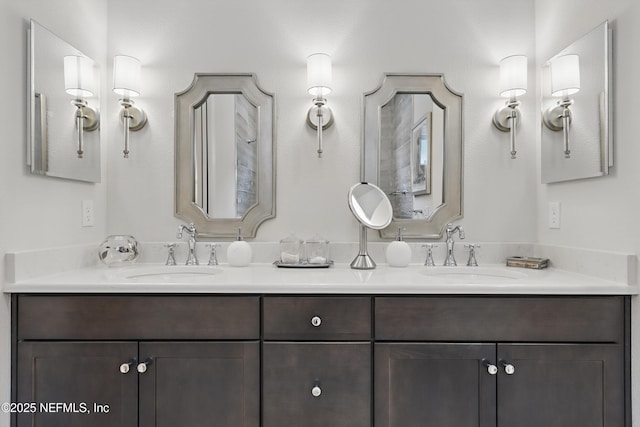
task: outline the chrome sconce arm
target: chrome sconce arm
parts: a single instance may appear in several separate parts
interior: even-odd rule
[[[326,104],[326,99],[320,96],[313,99],[313,105],[309,110],[307,116],[307,124],[313,129],[317,131],[318,152],[318,157],[321,158],[323,151],[323,130],[329,128],[333,123],[333,115],[331,109]]]
[[[78,158],[84,158],[84,131],[93,131],[99,128],[99,115],[96,109],[89,107],[87,101],[82,98],[93,96],[94,77],[93,62],[90,58],[80,55],[68,55],[63,57],[65,91],[74,98],[70,103],[76,107],[74,120],[78,135],[77,147],[77,154]]]
[[[314,94],[313,105],[309,110],[307,114],[307,124],[313,129],[317,131],[317,141],[318,145],[317,154],[320,159],[323,153],[323,130],[329,128],[333,123],[333,114],[327,103],[325,96],[331,92],[332,76],[331,56],[323,53],[311,54],[307,59],[307,85],[309,94]]]
[[[547,109],[543,114],[543,122],[546,127],[552,131],[563,131],[564,157],[569,159],[571,152],[569,147],[570,127],[572,120],[572,113],[569,107],[575,102],[569,96],[581,91],[580,74],[579,55],[575,54],[567,54],[555,57],[550,61],[551,95],[555,97],[561,97],[557,104]]]
[[[120,121],[123,126],[123,133],[124,141],[123,158],[129,158],[130,149],[129,135],[130,131],[137,131],[143,128],[147,121],[146,115],[143,110],[135,106],[133,100],[120,99],[119,102],[122,107],[120,114]]]
[[[543,122],[547,128],[553,131],[563,131],[563,136],[564,152],[565,158],[571,158],[569,145],[570,135],[570,126],[572,119],[572,114],[570,108],[574,101],[568,98],[560,101],[554,106],[552,106],[545,111],[543,115]]]
[[[516,159],[516,131],[519,125],[521,117],[519,108],[520,102],[517,97],[525,94],[527,90],[527,57],[524,55],[513,55],[502,59],[500,62],[500,95],[509,98],[504,107],[500,108],[494,113],[493,120],[494,126],[501,131],[510,133],[510,149],[511,159]]]
[[[124,158],[129,158],[130,150],[130,144],[129,135],[130,131],[137,131],[143,128],[148,120],[143,110],[135,106],[132,97],[139,96],[141,65],[138,59],[130,56],[122,55],[115,55],[113,69],[114,79],[113,91],[123,97],[118,101],[122,108],[119,115],[120,121],[123,125],[124,148],[123,151]]]
[[[510,132],[510,149],[511,159],[516,159],[516,131],[519,125],[521,116],[519,108],[520,102],[515,97],[506,102],[505,106],[497,110],[494,115],[493,120],[494,125],[500,130],[504,132]]]
[[[99,128],[99,113],[92,107],[88,106],[87,102],[81,99],[76,99],[71,102],[77,107],[75,115],[75,125],[78,135],[78,139],[77,158],[84,158],[84,131],[93,131]]]

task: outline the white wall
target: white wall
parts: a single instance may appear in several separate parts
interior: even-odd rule
[[[149,121],[145,129],[132,135],[132,158],[122,160],[120,132],[114,109],[116,98],[112,93],[106,125],[109,129],[108,228],[111,233],[131,233],[144,242],[174,240],[179,220],[173,216],[174,93],[187,89],[195,72],[255,72],[262,87],[276,95],[277,125],[277,217],[261,225],[256,241],[277,241],[294,231],[302,238],[318,233],[333,241],[357,241],[358,228],[346,204],[347,189],[359,180],[363,93],[377,87],[384,72],[444,73],[451,88],[464,94],[465,148],[465,216],[463,220],[469,241],[535,241],[535,206],[531,191],[535,186],[535,122],[525,119],[519,135],[519,158],[512,162],[508,153],[508,135],[495,129],[491,121],[493,112],[505,101],[498,97],[499,59],[518,52],[534,57],[534,6],[532,0],[453,1],[326,0],[320,8],[316,2],[287,0],[219,2],[196,0],[181,2],[149,0],[109,0],[109,55],[123,53],[139,57],[143,64],[143,92],[137,103],[148,112]],[[316,158],[315,135],[304,121],[312,100],[306,92],[306,56],[319,50],[333,56],[334,91],[327,97],[335,115],[335,125],[326,132],[324,158]],[[525,118],[534,116],[535,93],[525,95],[522,108]]]
[[[97,61],[102,66],[103,78],[107,75],[103,65],[106,54],[107,20],[105,21],[107,1],[58,0],[54,2],[35,0],[14,1],[0,0],[0,55],[3,59],[0,68],[0,86],[4,101],[0,105],[0,206],[0,261],[6,252],[77,244],[100,241],[106,232],[106,184],[90,184],[31,175],[26,167],[26,145],[27,29],[31,17]],[[9,402],[10,364],[10,298],[3,294],[0,298],[0,402]],[[91,228],[81,228],[80,204],[82,199],[94,199],[96,214],[96,225]],[[0,262],[0,282],[5,279],[4,262]],[[8,417],[0,412],[0,425],[8,425]],[[101,180],[107,181],[104,172]]]
[[[640,253],[640,228],[638,224],[640,169],[638,165],[640,154],[637,133],[638,77],[640,73],[640,56],[637,51],[640,38],[640,3],[636,0],[569,0],[560,2],[552,0],[536,0],[536,58],[541,63],[607,19],[613,30],[613,109],[615,116],[613,121],[614,137],[614,166],[609,176],[604,177],[538,186],[538,235],[540,243],[547,244]],[[632,326],[632,346],[633,350],[632,371],[634,426],[640,425],[640,399],[638,387],[640,383],[640,352],[634,350],[640,347],[640,333]],[[547,229],[546,212],[549,201],[561,201],[561,230]],[[640,316],[640,305],[636,296],[632,304],[632,316],[634,325]]]
[[[542,185],[538,186],[538,232],[540,243],[640,253],[640,230],[637,219],[637,213],[640,208],[640,198],[636,197],[636,188],[640,180],[640,170],[637,166],[640,153],[637,135],[637,113],[638,77],[640,73],[640,59],[637,46],[640,35],[640,3],[635,0],[571,0],[560,2],[549,0],[536,0],[536,48],[537,60],[541,63],[607,19],[613,29],[613,109],[615,116],[613,121],[614,137],[614,166],[609,176],[605,177]],[[547,229],[546,210],[548,201],[561,201],[561,230]]]

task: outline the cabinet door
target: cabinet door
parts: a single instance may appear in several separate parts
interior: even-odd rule
[[[375,427],[433,426],[444,427],[496,427],[496,390],[495,369],[490,373],[483,360],[495,365],[495,344],[441,344],[419,343],[411,344],[391,343],[375,345]]]
[[[552,344],[548,345],[534,344],[506,344],[498,346],[498,356],[513,366],[514,372],[508,376],[501,366],[498,381],[498,424],[504,427],[616,427],[624,425],[624,368],[622,348],[617,345],[603,345],[581,344],[570,345]]]
[[[145,372],[140,374],[140,426],[169,427],[209,427],[213,425],[220,427],[259,427],[259,388],[260,371],[258,342],[177,342],[151,343],[141,342],[140,347],[140,362],[151,360]]]
[[[134,362],[129,372],[121,374],[120,366],[137,356],[137,343],[107,342],[19,342],[18,347],[17,402],[30,402],[36,403],[35,413],[18,413],[17,418],[17,427],[110,427],[114,426],[129,427],[137,426],[137,416],[138,380]]]
[[[272,342],[263,344],[263,427],[303,426],[310,427],[371,427],[371,343],[331,343],[325,342],[303,343],[292,343]]]

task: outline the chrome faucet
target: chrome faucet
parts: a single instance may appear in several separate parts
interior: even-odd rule
[[[199,263],[196,256],[196,229],[194,223],[190,223],[189,226],[184,225],[180,225],[178,229],[177,238],[181,239],[185,230],[189,233],[188,248],[188,256],[186,261],[186,265],[198,265]]]
[[[443,265],[446,266],[455,266],[457,265],[454,254],[454,245],[453,234],[457,231],[459,235],[460,239],[464,239],[465,235],[463,227],[460,225],[453,227],[452,223],[448,223],[445,230],[446,234],[447,255]]]

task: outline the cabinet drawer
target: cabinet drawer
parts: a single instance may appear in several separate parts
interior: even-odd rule
[[[369,340],[371,336],[371,299],[366,297],[264,297],[264,339],[272,340]]]
[[[585,342],[622,342],[624,334],[624,299],[620,297],[415,297],[381,297],[375,299],[375,339],[393,341],[496,341]]]
[[[371,427],[371,343],[333,343],[294,343],[270,342],[263,345],[263,427],[275,427],[304,425],[310,427]]]
[[[214,296],[130,296],[126,295],[110,296],[55,296],[21,295],[18,300],[18,339],[23,340],[35,339],[96,340],[113,339],[117,340],[178,339],[259,339],[260,306],[258,297]]]

